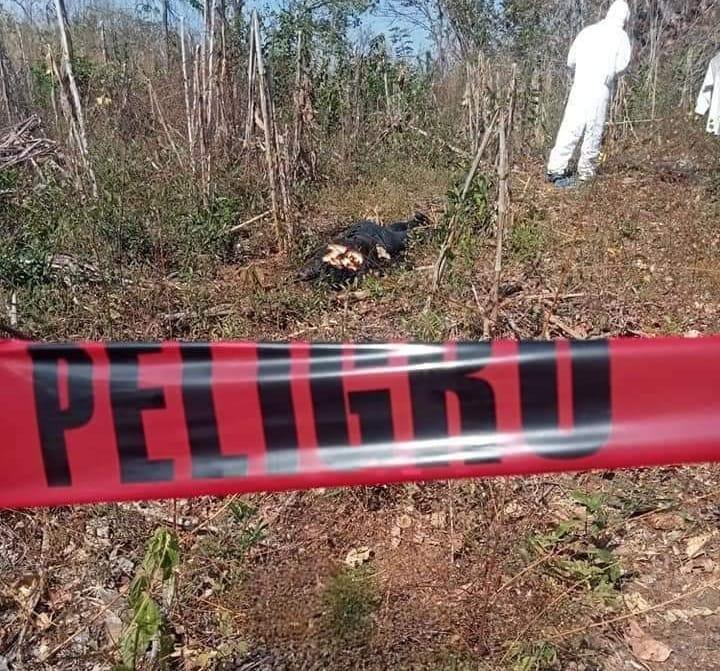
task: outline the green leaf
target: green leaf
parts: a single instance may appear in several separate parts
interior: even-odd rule
[[[578,503],[583,506],[592,514],[598,513],[603,507],[605,505],[606,499],[602,493],[598,494],[588,494],[579,490],[575,490],[571,495],[571,498]]]
[[[145,597],[136,609],[132,620],[121,638],[120,645],[123,663],[133,671],[136,667],[137,658],[144,655],[150,644],[160,631],[162,623],[162,616],[157,604],[146,594]]]
[[[261,541],[266,536],[267,523],[263,521],[256,526],[245,529],[241,535],[239,544],[242,550],[246,551],[253,547],[257,543]]]
[[[143,656],[151,642],[159,639],[162,645],[163,619],[160,609],[150,594],[158,575],[163,583],[172,579],[174,570],[179,562],[179,546],[176,536],[167,530],[161,528],[156,530],[148,544],[142,564],[130,587],[128,601],[133,613],[131,620],[121,636],[120,651],[124,666],[118,667],[117,671],[135,671],[138,658]]]
[[[148,576],[144,573],[139,573],[133,580],[131,584],[128,596],[128,601],[131,608],[136,609],[142,600],[143,596],[150,588]]]
[[[236,522],[244,522],[256,515],[257,511],[255,507],[240,500],[233,502],[230,506],[230,510]]]
[[[159,528],[155,533],[148,546],[143,562],[143,570],[147,575],[152,577],[158,570],[162,572],[162,579],[167,581],[171,576],[172,572],[179,562],[179,546],[176,536],[165,529]]]

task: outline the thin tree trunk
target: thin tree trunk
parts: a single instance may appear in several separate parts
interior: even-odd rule
[[[170,53],[171,51],[170,46],[171,40],[170,40],[169,17],[169,0],[162,0],[162,20],[164,36],[165,64],[168,71],[170,67]]]
[[[155,109],[157,113],[157,118],[163,130],[173,152],[178,162],[179,167],[183,168],[183,162],[179,151],[173,139],[171,130],[166,121],[150,79],[147,79],[148,92],[151,105],[151,109]]]
[[[207,108],[206,112],[207,132],[207,136],[210,137],[212,125],[214,121],[213,108],[215,88],[216,84],[215,69],[215,30],[216,0],[211,0],[210,4],[209,25],[209,42],[207,48],[207,55],[206,102]]]
[[[352,133],[350,141],[351,149],[355,150],[360,131],[362,104],[361,83],[363,63],[363,57],[359,50],[356,55],[356,60],[354,78],[354,115]]]
[[[274,125],[271,115],[271,110],[268,98],[268,93],[259,28],[259,23],[257,13],[253,11],[252,18],[252,30],[254,34],[254,43],[257,69],[258,85],[265,143],[265,153],[271,196],[271,206],[278,244],[283,247],[287,244],[282,226],[283,214],[281,210],[280,195],[278,184],[277,148],[273,138]]]
[[[200,109],[199,102],[201,95],[202,84],[201,83],[201,67],[200,60],[202,56],[200,45],[196,45],[193,60],[193,92],[191,108],[192,114],[192,125],[194,138],[197,145],[201,144]]]
[[[498,166],[497,170],[498,178],[498,198],[496,232],[496,250],[494,270],[494,278],[491,298],[492,302],[492,309],[490,319],[493,325],[496,326],[499,303],[499,290],[502,265],[503,244],[505,232],[510,229],[512,221],[510,182],[510,176],[513,127],[517,81],[517,64],[513,64],[511,79],[507,97],[506,107],[500,118],[499,135]]]
[[[59,120],[56,105],[54,101],[54,82],[58,82],[58,96],[63,117],[67,121],[68,145],[77,149],[81,142],[78,136],[78,129],[73,117],[72,106],[66,87],[63,80],[63,76],[49,45],[47,47],[47,57],[49,66],[52,72],[53,86],[53,107],[56,118],[56,124]],[[83,184],[81,176],[82,172],[77,169],[77,164],[74,164],[75,169],[73,171],[76,187],[78,190],[82,189]]]
[[[540,67],[538,64],[533,70],[531,79],[528,105],[529,109],[532,128],[532,136],[531,141],[533,146],[538,150],[542,147],[544,138],[543,127],[542,101],[541,96],[542,92],[541,87],[541,74]]]
[[[509,227],[511,214],[510,213],[509,166],[509,154],[508,131],[506,124],[510,117],[509,113],[501,115],[499,131],[498,183],[498,198],[496,232],[496,249],[494,269],[494,277],[491,300],[492,300],[491,322],[496,325],[499,300],[499,289],[502,266],[503,241],[505,232]]]
[[[244,146],[248,149],[254,133],[256,110],[255,96],[256,74],[255,37],[254,29],[251,27],[249,43],[247,79],[247,103],[246,118],[244,140]]]
[[[205,96],[206,92],[202,82],[202,77],[203,65],[202,61],[203,51],[200,45],[196,46],[195,67],[195,79],[196,85],[195,89],[194,106],[196,113],[196,123],[203,197],[206,204],[209,200],[211,188],[210,172],[211,168],[211,161],[207,133],[206,106]]]
[[[203,0],[203,36],[200,42],[200,53],[201,59],[200,78],[200,82],[203,92],[206,90],[207,84],[207,46],[209,42],[209,14],[211,10],[209,4],[213,0]]]
[[[289,180],[288,170],[291,164],[287,143],[279,132],[275,120],[274,106],[271,99],[269,102],[271,113],[271,121],[273,125],[273,135],[275,143],[275,148],[276,162],[278,173],[278,184],[282,203],[281,210],[283,214],[284,226],[284,234],[288,241],[293,237],[294,232],[291,220],[286,216],[290,209],[290,197],[288,188]]]
[[[215,100],[216,108],[216,137],[218,142],[227,138],[229,134],[229,130],[226,111],[226,102],[227,58],[226,27],[227,23],[226,12],[226,5],[224,0],[219,0],[218,5],[218,11],[220,22],[219,30],[220,36],[219,70],[217,79]]]
[[[302,120],[303,122],[302,111],[302,61],[303,35],[301,30],[298,30],[296,36],[296,71],[295,75],[294,108],[293,138],[292,153],[293,161],[296,162],[300,154],[301,148]]]
[[[513,63],[509,88],[507,95],[506,102],[507,117],[506,118],[506,138],[509,147],[508,152],[508,160],[510,157],[510,153],[512,149],[512,145],[513,131],[516,124],[516,120],[515,116],[518,81],[518,68],[517,63]]]
[[[55,75],[56,69],[52,55],[50,45],[46,45],[46,63],[49,72],[53,73],[51,80],[51,97],[50,95],[53,110],[56,127],[58,126],[59,120],[56,97],[55,82],[60,80]]]
[[[18,44],[21,56],[23,70],[25,75],[25,81],[27,93],[26,97],[28,104],[32,103],[33,94],[32,75],[30,65],[25,48],[22,32],[18,23],[15,26],[18,40]]]
[[[86,174],[91,185],[93,196],[97,198],[97,185],[94,173],[89,161],[88,148],[83,109],[80,95],[73,72],[73,48],[68,26],[67,13],[64,0],[54,0],[62,49],[62,63],[63,83],[67,85],[73,122],[76,127],[77,146]]]
[[[107,44],[104,22],[101,20],[98,25],[100,47],[104,65],[105,64],[108,64],[110,60]]]
[[[184,22],[184,18],[181,18],[180,26],[181,54],[184,94],[186,117],[186,124],[188,147],[192,171],[196,172],[193,129],[192,120],[192,114],[190,98],[190,83],[188,75],[186,45],[186,39]]]
[[[11,125],[14,120],[11,111],[9,94],[8,77],[9,75],[4,56],[4,49],[0,45],[0,94],[6,118],[6,125]]]

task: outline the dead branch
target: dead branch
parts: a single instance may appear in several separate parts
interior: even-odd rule
[[[499,130],[498,195],[496,235],[496,249],[493,286],[491,299],[492,303],[491,320],[494,325],[496,321],[499,302],[499,289],[502,266],[503,236],[510,219],[509,163],[509,152],[507,138],[506,116],[502,115],[500,122]],[[509,111],[507,116],[511,117]]]
[[[433,295],[437,290],[444,272],[447,261],[447,256],[455,242],[458,233],[457,216],[453,216],[450,221],[447,234],[442,246],[437,260],[435,264],[432,288]],[[497,109],[490,123],[486,128],[484,135],[479,145],[472,164],[467,174],[460,197],[460,205],[464,202],[473,180],[477,172],[480,163],[491,138],[499,113]]]
[[[59,159],[58,146],[56,142],[38,134],[41,129],[41,121],[37,115],[33,115],[23,121],[7,128],[0,130],[0,171],[9,169],[25,163],[41,163],[49,160],[57,163]]]
[[[267,210],[245,221],[230,228],[228,232],[232,233],[242,229],[243,228],[272,214],[272,210]]]
[[[500,120],[499,133],[498,180],[498,196],[496,234],[496,252],[494,268],[494,279],[491,299],[492,303],[491,322],[495,326],[500,300],[499,290],[502,267],[503,240],[505,232],[510,227],[512,220],[510,188],[511,143],[508,141],[511,139],[515,109],[515,102],[517,79],[517,67],[514,63],[507,98],[506,109]]]
[[[157,117],[172,150],[178,162],[178,166],[182,169],[184,162],[176,145],[172,137],[171,130],[166,120],[156,95],[150,79],[148,77],[146,80],[151,108],[157,112]]]
[[[90,184],[93,196],[97,197],[98,193],[96,179],[89,158],[84,116],[79,90],[74,76],[73,65],[74,56],[72,42],[68,26],[67,13],[64,0],[55,0],[56,15],[62,50],[62,65],[60,73],[60,82],[61,88],[65,89],[69,111],[68,120],[70,124],[77,151],[86,176]]]
[[[430,140],[440,142],[444,146],[463,158],[470,158],[472,155],[468,152],[452,144],[441,138],[436,137],[412,124],[407,124],[409,129]]]
[[[567,324],[566,322],[556,315],[550,314],[548,317],[548,322],[554,326],[570,338],[577,340],[582,340],[586,339],[586,335],[580,331]]]
[[[192,113],[190,98],[190,80],[188,75],[186,41],[186,34],[184,22],[184,17],[181,17],[180,26],[180,48],[184,95],[186,118],[186,127],[189,153],[191,166],[193,173],[196,173],[195,155],[194,151],[195,145],[193,130]]]
[[[288,199],[285,181],[285,176],[281,171],[278,139],[274,119],[272,101],[270,96],[262,50],[258,16],[254,10],[251,21],[254,49],[254,54],[261,115],[260,123],[264,134],[264,149],[271,200],[271,209],[275,226],[278,245],[282,247],[287,243],[287,230],[285,226]]]

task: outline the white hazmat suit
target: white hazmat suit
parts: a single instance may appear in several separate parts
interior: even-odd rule
[[[696,114],[703,116],[708,113],[708,120],[706,128],[707,132],[716,135],[720,136],[720,53],[711,60],[697,101]]]
[[[624,29],[630,13],[626,0],[616,0],[611,6],[605,19],[586,28],[579,33],[571,47],[568,57],[567,66],[574,69],[574,80],[556,142],[549,159],[547,171],[551,177],[559,177],[565,174],[570,160],[580,139],[584,136],[578,167],[579,179],[590,179],[595,175],[608,109],[612,85],[615,78],[627,68],[631,55],[630,39]]]

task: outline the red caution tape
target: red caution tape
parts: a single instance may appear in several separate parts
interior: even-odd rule
[[[0,343],[0,506],[11,507],[203,495],[433,479],[603,469],[720,460],[720,338],[573,342],[465,343],[446,345],[166,344],[138,345]]]

